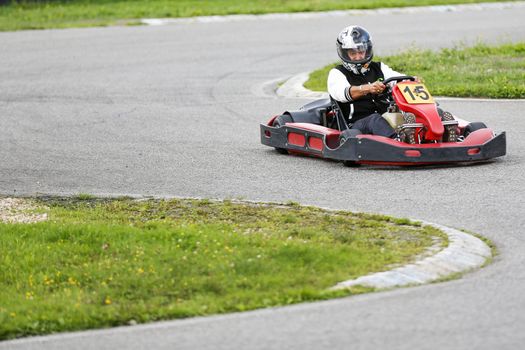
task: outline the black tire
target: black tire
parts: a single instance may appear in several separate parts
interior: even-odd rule
[[[343,164],[347,167],[349,167],[356,168],[361,166],[362,165],[354,161],[343,161]]]
[[[286,123],[290,123],[294,121],[293,120],[291,116],[286,114],[278,116],[275,120],[274,120],[272,125],[275,127],[281,127],[285,126]],[[275,147],[276,151],[282,154],[288,154],[288,152],[286,149],[282,148]]]
[[[290,115],[285,114],[283,115],[277,116],[273,122],[273,126],[275,127],[279,127],[283,126],[287,123],[292,123],[293,121],[292,117]]]
[[[463,135],[465,138],[471,133],[478,130],[482,129],[487,128],[486,124],[485,124],[482,122],[474,122],[470,123],[465,127]]]

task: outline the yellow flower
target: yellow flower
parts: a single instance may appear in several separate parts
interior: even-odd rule
[[[143,274],[144,272],[145,271],[141,268],[137,269],[137,271],[138,274]]]
[[[110,305],[112,302],[109,296],[106,296],[105,301],[104,299],[104,303],[107,305]]]

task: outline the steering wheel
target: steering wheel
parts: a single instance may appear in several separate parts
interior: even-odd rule
[[[389,104],[390,102],[391,88],[388,84],[395,81],[395,82],[399,82],[405,80],[415,81],[417,77],[405,75],[403,76],[399,76],[391,77],[381,82],[386,86],[385,90],[381,93],[377,95],[376,100],[381,103],[385,104]]]
[[[383,81],[382,83],[386,85],[391,82],[393,81],[397,82],[405,80],[415,81],[416,79],[416,77],[412,76],[404,75],[406,76],[397,76],[389,78]]]

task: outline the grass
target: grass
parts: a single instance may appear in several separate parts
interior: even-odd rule
[[[427,50],[414,49],[395,55],[376,59],[384,62],[396,71],[406,74],[422,77],[425,83],[433,95],[438,96],[498,98],[525,98],[525,43],[521,43],[492,46],[480,43],[472,47],[459,46],[449,49],[444,49],[438,52]],[[308,89],[316,91],[326,91],[326,81],[329,69],[339,63],[335,63],[322,68],[312,73],[309,80],[305,85]]]
[[[79,193],[74,197],[78,200],[88,200],[93,199],[96,197],[92,195],[87,193]]]
[[[119,24],[137,24],[139,18],[190,17],[208,15],[253,14],[283,12],[299,12],[377,8],[452,4],[465,3],[494,2],[494,0],[420,0],[416,2],[407,0],[355,0],[350,2],[345,0],[257,0],[249,1],[227,0],[164,0],[142,1],[133,0],[127,1],[96,0],[22,1],[7,1],[3,0],[0,4],[0,30],[5,31],[28,29],[63,28],[74,27],[101,26]]]
[[[48,198],[38,200],[36,212],[48,212],[48,221],[30,224],[0,224],[0,339],[138,323],[151,321],[230,312],[330,298],[371,291],[362,287],[344,291],[327,291],[338,282],[407,262],[430,246],[435,236],[446,242],[446,236],[435,229],[402,219],[345,212],[332,212],[291,203],[287,205],[271,205],[175,199],[167,200],[98,199],[87,196],[68,198]]]

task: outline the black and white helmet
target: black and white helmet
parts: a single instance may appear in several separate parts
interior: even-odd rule
[[[371,61],[373,57],[373,45],[371,36],[367,30],[359,26],[348,26],[340,32],[337,38],[337,52],[342,61],[344,67],[352,71],[357,74],[364,73],[367,69],[368,65]],[[351,54],[356,52],[363,52],[365,53],[364,57],[351,59]]]

